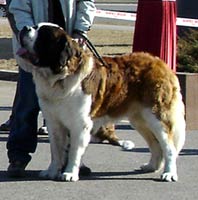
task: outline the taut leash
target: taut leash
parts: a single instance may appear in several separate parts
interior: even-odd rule
[[[109,67],[109,66],[102,58],[97,51],[95,47],[92,43],[88,38],[86,35],[79,31],[77,31],[78,36],[79,35],[84,39],[87,46],[94,55],[104,66]]]

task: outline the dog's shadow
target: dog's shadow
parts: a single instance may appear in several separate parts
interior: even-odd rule
[[[40,181],[45,179],[41,179],[39,176],[40,170],[27,170],[25,173],[24,177],[20,178],[13,178],[9,177],[7,171],[0,171],[0,182],[13,182],[28,181]]]
[[[90,176],[82,177],[79,178],[82,180],[142,180],[157,181],[157,182],[161,180],[156,178],[141,177],[137,177],[137,175],[145,174],[146,173],[141,170],[138,169],[133,171],[127,172],[92,172]]]
[[[133,170],[135,171],[127,172],[93,172],[88,176],[80,176],[80,180],[84,181],[93,180],[97,181],[100,180],[104,180],[102,181],[109,180],[145,180],[156,181],[160,181],[160,179],[152,178],[140,177],[134,176],[137,175],[143,174],[145,173],[140,170]],[[49,181],[49,179],[44,179],[40,177],[39,176],[39,172],[40,174],[41,170],[27,170],[24,177],[20,178],[13,178],[9,177],[7,171],[0,171],[0,182],[15,182],[34,181]]]

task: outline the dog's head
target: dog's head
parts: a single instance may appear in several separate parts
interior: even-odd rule
[[[71,63],[72,58],[76,58],[73,60],[78,60],[78,64],[82,53],[82,49],[80,48],[78,44],[69,37],[64,30],[57,25],[49,23],[41,23],[36,26],[32,27],[24,27],[21,31],[19,35],[19,40],[21,44],[22,48],[19,49],[17,53],[18,55],[35,66],[45,68],[50,68],[54,74],[58,74],[66,67],[68,67],[68,63]],[[73,63],[72,67],[70,67],[70,74],[75,71],[77,66]]]

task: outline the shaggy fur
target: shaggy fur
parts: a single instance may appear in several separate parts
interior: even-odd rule
[[[177,174],[176,159],[185,141],[185,131],[184,108],[178,80],[176,76],[162,60],[147,53],[135,53],[112,57],[102,57],[108,66],[103,65],[87,50],[81,49],[76,42],[71,39],[62,29],[55,25],[41,23],[37,27],[25,28],[23,29],[20,36],[23,49],[18,51],[22,62],[28,62],[26,70],[32,72],[35,83],[40,105],[48,126],[50,137],[52,160],[48,170],[41,173],[42,176],[54,179],[59,179],[69,181],[76,181],[79,179],[78,175],[81,159],[90,140],[90,133],[94,134],[103,124],[117,121],[123,118],[128,118],[135,129],[141,134],[148,144],[151,154],[150,162],[142,166],[142,170],[148,172],[159,170],[163,165],[163,161],[165,161],[164,168],[161,179],[165,181],[177,181]]]

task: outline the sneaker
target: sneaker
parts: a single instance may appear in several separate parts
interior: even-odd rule
[[[7,173],[8,171],[8,176],[12,178],[20,178],[25,176],[25,169],[27,165],[27,163],[23,163],[19,161],[14,161],[16,162],[11,162],[9,166],[8,165]]]

